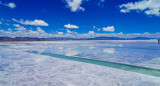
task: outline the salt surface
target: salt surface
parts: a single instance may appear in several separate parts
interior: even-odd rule
[[[10,46],[0,47],[0,86],[143,86],[160,86],[160,78],[141,74],[122,70],[106,67],[96,65],[92,64],[78,62],[67,60],[62,59],[54,58],[47,56],[38,55],[25,52],[23,51],[30,50],[36,50],[42,52],[47,52],[61,54],[66,55],[64,54],[68,53],[73,51],[77,53],[69,54],[67,55],[79,56],[79,57],[96,59],[116,61],[132,64],[158,68],[159,66],[158,60],[160,55],[153,55],[159,52],[159,46],[153,41],[146,42],[142,41],[136,43],[134,42],[130,42],[134,45],[131,46],[130,43],[121,41],[119,43],[115,42],[115,43],[111,42],[101,41],[85,41],[81,42],[77,41],[63,41],[59,42],[45,42],[25,43],[19,43],[9,44],[5,43],[6,45],[12,45]],[[130,54],[131,61],[127,58],[122,58],[116,57],[122,52],[126,53],[121,56],[127,56]],[[140,55],[138,61],[133,62],[133,60],[137,60],[137,58],[132,58],[137,55]],[[141,53],[136,52],[133,48],[137,49]],[[107,53],[108,52],[112,52],[108,50],[111,49],[113,53]],[[149,55],[148,58],[142,58],[148,55]],[[154,51],[149,51],[148,49],[152,49]],[[107,48],[106,52],[102,51]],[[133,51],[132,55],[129,50]],[[114,54],[113,49],[110,48],[114,48]],[[123,52],[128,50],[128,52]],[[100,57],[96,56],[100,55]],[[156,62],[152,62],[156,60]]]

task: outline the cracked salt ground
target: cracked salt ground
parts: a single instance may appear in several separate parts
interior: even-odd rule
[[[16,53],[17,54],[13,56],[19,58],[22,56],[29,56],[24,59],[25,60],[20,59],[12,62],[12,65],[9,65],[13,68],[17,67],[16,68],[16,70],[11,70],[6,68],[6,70],[5,70],[7,74],[3,75],[2,73],[1,78],[2,79],[3,77],[3,80],[1,80],[1,85],[8,86],[56,86],[72,86],[70,85],[77,86],[87,86],[85,85],[92,86],[115,86],[126,85],[126,86],[131,84],[134,85],[138,85],[136,86],[143,84],[154,86],[159,85],[160,83],[158,82],[159,78],[153,77],[148,76],[130,72],[119,70],[118,69],[119,73],[117,73],[117,69],[108,68],[95,65],[88,64],[84,63],[76,62],[65,60],[52,58],[45,56],[30,54],[21,52],[20,54]],[[6,55],[6,59],[7,57],[6,53],[2,55]],[[30,65],[28,65],[28,62],[30,62]],[[136,76],[132,76],[133,73]],[[2,72],[1,70],[0,75]],[[38,59],[41,58],[41,60]],[[128,82],[125,81],[128,80]]]
[[[160,78],[132,72],[117,69],[90,64],[86,63],[78,62],[67,60],[40,55],[33,54],[24,52],[22,51],[28,50],[35,49],[33,50],[39,49],[38,46],[41,45],[41,51],[45,51],[42,49],[43,44],[38,43],[40,45],[30,48],[30,46],[23,45],[23,48],[20,48],[16,50],[8,47],[4,48],[3,47],[3,51],[0,51],[0,68],[1,66],[0,75],[0,86],[143,86],[159,86],[160,84]],[[64,48],[60,48],[61,50],[66,49]],[[13,47],[15,48],[19,45],[17,45]]]

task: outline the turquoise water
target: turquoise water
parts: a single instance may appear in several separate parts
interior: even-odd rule
[[[93,64],[104,66],[109,67],[120,69],[128,71],[136,72],[139,73],[153,76],[160,77],[160,70],[158,69],[156,69],[144,67],[137,66],[125,64],[112,62],[106,61],[96,60],[92,59],[82,58],[70,56],[61,55],[57,54],[47,53],[44,52],[40,53],[37,51],[26,51],[30,53],[31,53],[44,55],[53,57],[58,58],[70,60],[81,62]]]

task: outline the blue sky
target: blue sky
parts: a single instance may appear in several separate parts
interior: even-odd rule
[[[64,36],[77,37],[82,36],[88,37],[103,36],[107,36],[130,37],[140,36],[155,37],[159,37],[160,27],[160,0],[104,0],[0,0],[0,36],[14,36],[12,37],[21,36],[30,36],[41,37]]]

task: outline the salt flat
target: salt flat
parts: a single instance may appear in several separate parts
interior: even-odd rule
[[[54,53],[71,56],[75,56],[85,58],[91,58],[90,54],[95,54],[93,55],[98,58],[92,58],[92,59],[96,59],[110,61],[118,62],[137,65],[154,68],[158,68],[159,64],[158,62],[159,56],[154,54],[152,58],[142,58],[145,53],[149,56],[151,55],[145,52],[149,52],[147,48],[154,50],[156,54],[159,50],[159,45],[156,45],[156,41],[150,41],[146,42],[142,41],[137,43],[132,42],[132,46],[137,46],[137,44],[143,43],[142,47],[135,47],[140,49],[141,53],[135,52],[128,42],[124,44],[122,41],[113,43],[114,42],[98,41],[65,41],[67,42],[61,41],[56,42],[36,42],[32,43],[28,42],[16,43],[1,43],[0,50],[0,86],[143,86],[160,86],[160,77],[156,77],[137,73],[108,67],[100,66],[92,64],[73,61],[50,57],[51,56],[46,56],[35,54],[24,52],[30,50],[36,50],[40,52],[47,52]],[[118,55],[120,53],[118,49],[126,51],[123,47],[127,47],[128,50],[130,50],[134,53],[131,57],[142,54],[141,59],[138,59],[138,61],[134,61],[139,57],[135,58],[130,58],[133,60],[129,60],[129,58],[124,59],[115,57],[110,58],[108,57]],[[99,59],[98,53],[101,57],[105,56],[109,58],[100,58]],[[121,56],[124,56],[129,54],[125,54]],[[152,55],[154,53],[150,51]],[[152,62],[155,60],[156,58],[156,62]]]

